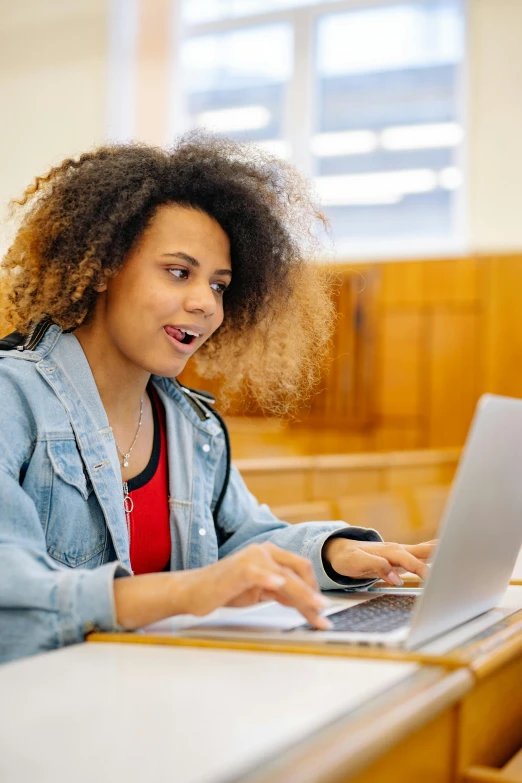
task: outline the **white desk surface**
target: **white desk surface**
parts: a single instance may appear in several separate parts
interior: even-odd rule
[[[373,661],[144,645],[83,644],[0,666],[0,780],[4,783],[84,783],[163,781],[178,783],[215,783],[240,776],[246,771],[274,758],[281,751],[414,675],[421,676],[417,664]]]

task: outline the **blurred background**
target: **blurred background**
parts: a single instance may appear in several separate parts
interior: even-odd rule
[[[485,391],[522,396],[522,100],[522,0],[44,0],[0,1],[0,212],[33,178],[61,160],[103,142],[136,139],[165,146],[186,129],[202,126],[235,138],[259,144],[298,166],[311,180],[332,226],[332,241],[326,242],[321,262],[335,266],[340,284],[336,299],[339,317],[330,365],[313,398],[292,423],[266,419],[239,401],[229,420],[235,456],[253,490],[291,519],[337,515],[382,527],[384,519],[395,519],[390,535],[400,538],[401,527],[422,537],[437,518],[478,398]],[[209,384],[188,371],[183,380],[208,389]],[[1,246],[9,242],[9,224],[2,222]]]

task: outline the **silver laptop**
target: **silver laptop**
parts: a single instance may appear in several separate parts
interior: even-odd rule
[[[298,612],[273,603],[261,604],[241,610],[219,610],[202,621],[183,623],[183,628],[170,627],[170,632],[177,631],[193,636],[276,639],[290,641],[315,641],[372,644],[410,649],[418,647],[488,612],[498,605],[505,593],[522,543],[522,400],[484,394],[478,404],[439,529],[440,542],[423,589],[415,591],[387,590],[385,595],[367,591],[347,594],[340,600],[334,598],[331,607],[323,613],[333,622],[333,631],[315,631],[308,626]],[[493,612],[490,625],[499,619]]]

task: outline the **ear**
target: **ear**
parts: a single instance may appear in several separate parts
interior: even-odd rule
[[[99,293],[103,292],[107,290],[107,283],[105,280],[105,282],[94,286],[94,290]]]

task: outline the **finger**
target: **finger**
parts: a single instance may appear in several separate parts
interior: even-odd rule
[[[294,608],[299,611],[312,626],[319,630],[329,630],[332,626],[330,620],[320,614],[320,610],[315,609],[309,610],[297,604],[291,590],[284,592],[263,591],[260,596],[260,601],[276,601],[282,605]],[[326,600],[323,601],[326,605]]]
[[[322,623],[321,611],[326,608],[327,602],[325,598],[319,593],[312,589],[295,574],[290,569],[286,569],[286,584],[275,592],[275,599],[286,605],[291,606],[298,610],[315,628],[324,627],[328,624]]]
[[[332,623],[317,610],[309,610],[299,606],[296,606],[294,600],[287,598],[280,593],[265,593],[262,595],[266,596],[266,600],[278,601],[281,605],[294,608],[301,613],[310,625],[318,630],[328,630],[332,628]]]
[[[425,579],[429,572],[427,564],[421,561],[405,548],[395,545],[390,545],[385,548],[386,559],[390,562],[392,566],[404,568],[408,571],[421,577],[421,579]]]
[[[392,584],[397,585],[402,583],[400,579],[393,569],[391,564],[386,558],[380,555],[385,551],[385,544],[379,544],[378,554],[374,554],[362,548],[350,551],[349,555],[345,563],[341,563],[336,566],[338,572],[345,576],[355,579],[367,579],[380,578]]]
[[[311,588],[316,591],[319,589],[312,564],[309,560],[296,554],[280,548],[268,542],[265,547],[272,557],[278,564],[291,570],[295,573]]]
[[[273,568],[260,566],[255,563],[249,563],[240,576],[238,587],[243,591],[255,588],[262,590],[279,590],[285,586],[287,577],[284,569],[277,567]]]
[[[251,588],[240,594],[229,601],[226,605],[230,607],[244,607],[253,605],[265,600],[267,600],[264,596],[268,594],[260,588]]]
[[[207,568],[219,570],[213,581],[212,598],[213,608],[226,605],[233,605],[243,595],[253,590],[276,590],[281,588],[285,583],[286,578],[280,567],[271,568],[261,567],[250,558],[231,556]]]
[[[409,552],[416,557],[421,560],[428,560],[432,558],[435,552],[437,546],[439,542],[436,539],[435,541],[431,541],[413,545],[406,545],[404,548]]]

